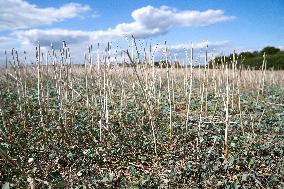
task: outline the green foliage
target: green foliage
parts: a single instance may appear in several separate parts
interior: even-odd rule
[[[280,69],[284,69],[284,52],[277,48],[268,46],[264,48],[260,51],[248,52],[249,51],[243,52],[239,54],[235,54],[235,61],[237,61],[237,65],[240,69],[241,65],[244,68],[262,69],[263,59],[264,52],[266,55],[266,61],[267,63],[266,68],[269,69],[279,70]],[[230,56],[219,56],[214,59],[214,61],[211,60],[209,63],[209,67],[212,68],[213,66],[213,61],[215,65],[215,67],[219,65],[219,66],[223,64],[227,64],[231,65],[233,61],[233,54],[228,55]]]
[[[154,69],[156,74],[152,79],[152,69],[136,67],[143,84],[138,83],[132,68],[123,69],[116,67],[111,68],[103,67],[90,75],[85,75],[85,70],[74,66],[71,75],[67,75],[69,66],[57,64],[48,74],[44,68],[42,72],[42,87],[38,89],[37,67],[31,67],[29,77],[24,77],[23,70],[7,70],[13,74],[21,73],[21,81],[8,77],[0,77],[0,137],[0,187],[5,188],[28,188],[28,179],[33,177],[38,188],[206,188],[278,188],[283,185],[284,145],[284,113],[284,91],[281,74],[274,77],[275,72],[266,77],[264,91],[260,92],[254,81],[249,82],[243,74],[239,84],[230,77],[229,96],[229,111],[228,141],[229,155],[227,160],[224,155],[225,103],[224,99],[226,88],[224,69],[217,70],[214,79],[210,69],[206,74],[194,72],[194,76],[190,106],[188,106],[189,87],[185,77],[188,73],[182,69],[170,69],[170,85],[167,85],[166,69]],[[259,77],[261,72],[245,70],[249,76]],[[241,91],[240,101],[242,114],[240,119],[237,89]],[[172,136],[169,136],[170,111],[172,115]],[[59,80],[60,74],[70,76]],[[26,93],[24,91],[22,83],[27,84]],[[268,55],[267,60],[271,57],[282,54],[278,53],[274,55]],[[238,69],[234,78],[240,78]],[[169,99],[168,86],[170,89],[171,99]],[[241,122],[244,128],[244,136],[242,133]],[[233,59],[232,54],[228,59]]]
[[[270,54],[275,54],[281,51],[279,50],[281,49],[270,46],[268,46],[264,48],[260,51],[260,54],[265,54],[263,53]]]
[[[257,56],[257,55],[251,52],[250,52],[246,51],[248,52],[241,52],[239,55],[239,56],[247,59],[248,58],[252,58],[256,56]]]
[[[272,54],[268,54],[266,58],[267,62],[267,69],[273,69],[275,70],[284,69],[284,52],[280,52],[282,53]],[[249,67],[258,69],[262,69],[261,68],[263,61],[263,57],[255,57],[253,58],[249,58],[244,60],[243,63],[244,67]]]

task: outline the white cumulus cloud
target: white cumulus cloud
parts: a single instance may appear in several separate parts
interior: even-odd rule
[[[0,31],[3,30],[27,29],[33,27],[52,24],[52,23],[61,21],[65,19],[79,17],[81,13],[89,11],[90,7],[87,5],[83,5],[76,3],[69,3],[62,6],[58,8],[50,7],[44,8],[40,8],[35,5],[22,0],[0,0]]]
[[[186,10],[180,11],[166,6],[162,6],[158,8],[151,6],[147,6],[134,10],[131,15],[134,21],[127,23],[123,23],[117,24],[114,28],[110,28],[103,30],[88,31],[59,29],[50,29],[44,30],[34,29],[23,31],[17,31],[13,33],[25,44],[30,43],[32,44],[39,41],[44,45],[48,45],[52,42],[63,41],[63,40],[70,43],[87,42],[91,43],[96,42],[103,42],[127,36],[133,35],[138,38],[143,38],[152,37],[164,34],[168,32],[175,27],[201,27],[219,23],[232,20],[235,17],[224,15],[224,10],[211,10],[211,9],[204,11]],[[74,5],[73,3],[68,6]]]

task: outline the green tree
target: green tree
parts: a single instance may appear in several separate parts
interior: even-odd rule
[[[281,51],[279,50],[281,49],[270,46],[268,46],[264,48],[260,51],[260,53],[262,56],[264,52],[267,54],[275,54]]]
[[[251,52],[244,52],[240,53],[241,58],[242,57],[249,58],[255,57],[255,55]]]

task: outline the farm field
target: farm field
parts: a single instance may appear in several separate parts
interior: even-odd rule
[[[7,65],[0,69],[0,186],[11,188],[171,188],[284,188],[284,181],[284,71],[265,70],[266,61],[264,56],[262,70],[243,69],[238,59],[226,60],[210,69],[203,67],[193,67],[192,58],[188,58],[187,67],[175,67],[173,61],[168,60],[167,53],[164,57],[165,67],[154,66],[154,59],[134,59],[127,50],[124,61],[128,64],[112,64],[107,53],[103,58],[91,50],[86,54],[84,64],[78,65],[72,64],[69,49],[63,47],[61,54],[54,51],[47,58],[41,55],[38,46],[35,64],[27,64],[24,57],[17,57],[17,53],[13,50],[13,59],[6,61]]]

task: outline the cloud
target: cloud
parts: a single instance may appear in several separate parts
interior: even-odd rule
[[[134,21],[127,23],[120,23],[113,28],[109,28],[106,30],[86,31],[76,30],[54,29],[41,30],[37,29],[33,29],[25,31],[17,31],[13,33],[25,44],[30,43],[32,44],[39,41],[44,45],[48,45],[52,42],[60,41],[64,40],[70,43],[87,42],[91,43],[96,42],[104,42],[109,41],[123,37],[133,35],[137,38],[143,38],[152,37],[164,34],[168,32],[173,28],[178,27],[202,27],[227,21],[234,19],[234,16],[225,16],[223,10],[213,10],[211,9],[204,11],[187,10],[181,11],[165,6],[161,6],[159,9],[151,6],[147,6],[134,10],[131,15]]]
[[[9,43],[12,39],[12,38],[4,36],[0,36],[0,44],[4,44]]]
[[[76,3],[69,3],[62,6],[58,8],[50,7],[44,8],[40,8],[34,5],[22,0],[0,0],[0,13],[1,11],[0,20],[0,30],[7,30],[26,29],[38,26],[47,25],[64,20],[70,18],[80,17],[80,14],[89,11],[90,7],[87,5],[83,5]]]
[[[284,50],[284,46],[280,45],[276,47],[280,49],[280,50]]]
[[[35,29],[30,29],[32,30],[20,31],[14,32],[13,35],[15,35],[20,42],[24,45],[34,44],[38,42],[39,41],[42,47],[43,46],[50,46],[52,42],[54,46],[56,46],[64,41],[68,44],[77,44],[86,42],[91,40],[92,32],[80,31],[81,30],[76,31],[72,30],[56,29],[43,30]]]
[[[19,45],[18,41],[11,37],[1,36],[0,37],[0,52],[5,52],[3,51],[8,50],[14,48],[18,48],[19,46]],[[0,57],[1,59],[1,54]]]
[[[235,18],[231,16],[225,16],[223,10],[214,10],[210,9],[202,12],[200,11],[187,10],[183,11],[178,11],[175,9],[165,6],[159,7],[161,8],[156,8],[151,6],[147,6],[136,10],[132,12],[132,16],[134,20],[135,25],[139,25],[148,30],[155,30],[157,33],[162,32],[162,33],[168,30],[173,27],[177,26],[194,27],[206,26],[222,22],[229,21]]]
[[[199,27],[206,26],[222,22],[229,21],[235,18],[232,16],[225,16],[223,10],[209,10],[201,12],[202,11],[193,11],[191,10],[181,11],[165,6],[161,6],[160,8],[156,8],[151,6],[147,6],[134,10],[131,15],[134,21],[128,23],[123,23],[119,24],[114,28],[110,28],[104,31],[103,30],[94,32],[94,40],[103,36],[112,37],[127,35],[134,35],[138,38],[144,38],[151,37],[167,33],[171,29],[175,27]]]
[[[17,11],[18,12],[16,17],[23,17],[14,23],[12,21],[9,26],[6,26],[5,21],[10,19],[6,16],[10,14],[10,18],[15,19],[11,10],[16,11],[17,8],[10,8],[10,12],[6,10],[9,14],[0,14],[0,30],[10,28],[12,31],[7,39],[6,37],[0,39],[5,41],[10,40],[13,42],[11,46],[15,44],[21,44],[21,49],[33,51],[36,43],[39,41],[42,47],[48,48],[52,42],[54,47],[58,49],[62,46],[62,41],[66,41],[67,45],[72,48],[72,56],[74,57],[74,61],[79,62],[83,56],[83,51],[86,51],[86,46],[89,44],[94,44],[97,42],[103,43],[109,41],[123,40],[124,37],[133,35],[137,38],[144,38],[153,37],[165,34],[171,30],[178,27],[202,27],[232,20],[235,17],[225,15],[223,10],[212,10],[210,9],[205,11],[187,10],[179,10],[165,6],[157,8],[150,6],[140,8],[133,11],[131,15],[132,21],[125,23],[120,23],[113,27],[103,30],[86,31],[80,30],[71,30],[59,28],[41,29],[34,29],[35,26],[51,24],[69,18],[79,17],[80,14],[90,10],[90,7],[84,5],[72,3],[66,4],[58,8],[51,7],[47,8],[39,8],[26,2],[18,0],[12,1],[17,3],[18,10],[23,9],[23,12]],[[190,49],[191,45],[189,44],[182,44],[169,46],[172,50],[170,52],[184,54],[184,48]],[[208,43],[209,47],[219,47],[223,45],[225,46],[226,41],[213,42],[209,41]],[[194,44],[194,48],[205,47],[205,42]],[[25,11],[27,7],[32,11]],[[12,0],[6,1],[11,4]],[[3,48],[8,49],[4,45]],[[0,7],[2,7],[0,1]]]
[[[228,47],[230,43],[228,43],[230,42],[226,40],[224,41],[205,41],[197,43],[193,43],[192,45],[189,43],[185,44],[181,44],[175,45],[170,46],[171,49],[178,50],[189,49],[193,46],[194,49],[198,48],[196,49],[205,48],[208,44],[208,48],[211,49],[219,49],[224,47]]]

